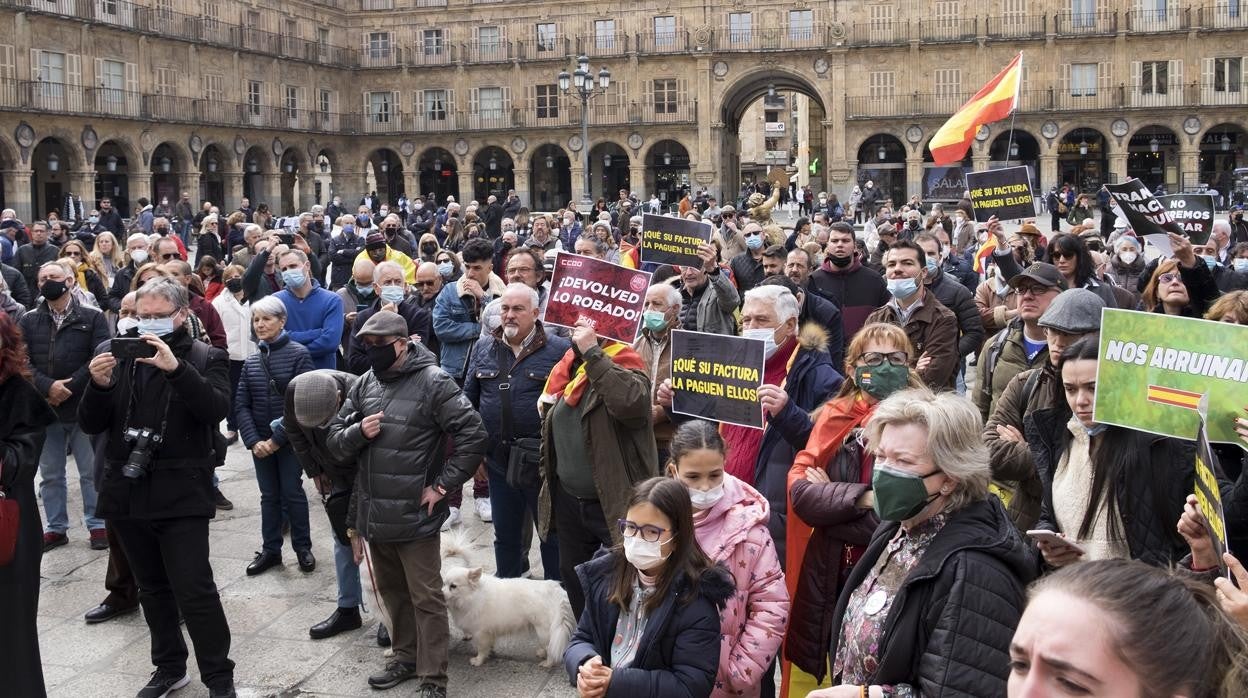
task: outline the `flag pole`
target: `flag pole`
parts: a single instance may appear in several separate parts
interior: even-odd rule
[[[1015,87],[1015,95],[1013,107],[1011,111],[1011,116],[1007,144],[1005,164],[1008,165],[1010,161],[1010,153],[1012,149],[1015,120],[1019,105],[1021,92],[1023,58],[1022,57],[1023,52],[1019,52],[1019,69],[1018,80]]]

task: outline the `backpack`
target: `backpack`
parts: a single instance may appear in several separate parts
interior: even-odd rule
[[[202,341],[194,340],[191,344],[188,360],[202,375],[206,375],[212,349],[210,345]],[[216,427],[212,427],[212,453],[214,461],[214,469],[224,465],[228,448],[225,436]]]

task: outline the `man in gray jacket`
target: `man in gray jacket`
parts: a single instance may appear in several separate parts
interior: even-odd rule
[[[718,251],[712,244],[702,244],[697,251],[703,262],[702,268],[681,267],[679,288],[682,298],[682,308],[679,320],[681,329],[720,334],[736,335],[735,313],[740,297],[736,288],[718,264]]]
[[[441,588],[440,527],[449,514],[445,498],[449,491],[461,489],[485,458],[488,437],[480,417],[452,378],[439,368],[437,358],[422,345],[410,339],[406,320],[395,312],[378,311],[356,333],[364,340],[371,367],[352,387],[337,417],[330,423],[328,447],[340,457],[355,456],[357,468],[348,519],[356,562],[364,555],[363,541],[368,541],[378,590],[390,614],[394,659],[379,673],[368,677],[370,687],[385,690],[419,676],[421,696],[445,697],[449,656],[449,620]],[[448,439],[454,446],[454,454],[447,458]]]

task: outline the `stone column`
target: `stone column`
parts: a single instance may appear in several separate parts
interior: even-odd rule
[[[281,210],[281,195],[282,173],[262,173],[257,177],[258,185],[255,198],[252,202],[253,207],[261,203],[268,203],[270,209],[277,217],[290,212]]]
[[[922,195],[923,159],[921,154],[909,156],[906,161],[906,173],[907,189],[906,193],[907,199],[916,195]],[[899,208],[906,201],[893,201],[895,207]]]
[[[6,207],[14,209],[19,219],[26,221],[33,220],[33,207],[31,199],[32,189],[32,172],[27,169],[12,169],[0,171],[3,181]],[[87,201],[84,197],[84,206]]]
[[[638,192],[642,201],[647,201],[652,189],[656,185],[653,179],[647,177],[647,166],[641,156],[630,159],[629,171],[630,169],[630,188],[634,191]],[[695,183],[691,181],[690,187],[698,187]]]
[[[581,165],[579,153],[574,153],[575,158],[571,162],[570,169],[572,198],[573,202],[579,202],[589,194],[584,191],[584,170]]]
[[[200,180],[201,176],[198,171],[178,172],[177,174],[179,189],[173,197],[175,202],[179,200],[182,192],[187,192],[190,196],[190,200],[193,207],[199,199],[200,193]]]
[[[339,196],[345,209],[354,216],[360,198],[365,194],[366,176],[365,171],[340,171],[336,170],[332,173],[331,190],[328,197],[332,200],[333,195]]]
[[[1051,154],[1042,154],[1040,157],[1040,171],[1039,176],[1041,188],[1043,192],[1047,192],[1049,188],[1059,183],[1058,180],[1058,158],[1055,148]]]
[[[1124,149],[1117,149],[1112,147],[1108,150],[1107,157],[1108,172],[1103,175],[1104,182],[1108,182],[1111,173],[1117,176],[1117,180],[1121,182],[1127,180],[1128,152]]]
[[[521,202],[531,202],[532,200],[530,189],[531,187],[531,168],[530,164],[531,160],[524,162],[522,167],[519,163],[513,168],[514,184],[514,188]],[[500,197],[500,203],[502,203],[502,197]]]
[[[475,185],[472,166],[470,164],[466,169],[462,168],[457,172],[459,185],[459,196],[457,200],[461,205],[461,207],[466,206],[467,202],[471,201],[475,195]]]
[[[237,209],[243,195],[243,172],[239,171],[227,171],[222,173],[223,187],[223,195],[224,201],[220,202],[213,202],[223,213]]]
[[[405,166],[403,173],[404,183],[404,192],[409,201],[418,195],[423,194],[420,190],[420,170],[414,169],[418,164],[410,168]]]
[[[310,210],[312,206],[321,202],[317,201],[315,195],[315,188],[316,176],[310,172],[306,171],[300,171],[297,176],[296,191],[296,204],[299,211],[306,211]]]
[[[82,196],[84,207],[88,210],[99,205],[95,198],[95,182],[97,173],[93,169],[65,172],[66,183],[70,192],[77,196]],[[135,193],[132,197],[136,199],[142,194]]]
[[[1179,163],[1176,182],[1166,181],[1168,192],[1175,193],[1182,191],[1185,185],[1195,187],[1199,178],[1199,164],[1200,150],[1181,150],[1179,154]],[[1224,197],[1228,200],[1231,192],[1223,192]],[[1190,183],[1185,180],[1186,175],[1192,175]]]

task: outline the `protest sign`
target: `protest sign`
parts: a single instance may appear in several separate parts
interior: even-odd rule
[[[764,345],[763,341],[726,335],[676,330],[671,332],[671,385],[673,394],[672,412],[720,422],[762,429],[764,423],[757,392],[762,383],[764,364]]]
[[[1227,545],[1226,521],[1217,480],[1213,467],[1216,460],[1209,444],[1206,418],[1207,400],[1202,400],[1198,412],[1200,419],[1195,458],[1195,494],[1199,508],[1205,520],[1205,526],[1214,545],[1214,551],[1220,567],[1225,567],[1222,558]]]
[[[1166,233],[1184,234],[1183,227],[1174,221],[1165,205],[1154,197],[1146,186],[1135,177],[1121,184],[1105,184],[1104,187],[1125,215],[1132,230],[1156,246],[1167,257],[1173,256],[1173,251]]]
[[[966,174],[966,181],[976,222],[986,222],[993,216],[1003,220],[1031,217],[1035,215],[1035,200],[1031,189],[1030,168],[1026,166],[1018,166]]]
[[[1211,442],[1246,446],[1234,431],[1234,422],[1248,404],[1248,326],[1154,313],[1105,309],[1102,314],[1096,393],[1094,407],[1094,421],[1190,440],[1199,428],[1200,416],[1197,411],[1202,396],[1208,396],[1208,431]]]
[[[1172,220],[1180,226],[1194,245],[1203,245],[1208,241],[1214,218],[1214,201],[1212,195],[1204,194],[1178,194],[1157,196],[1157,200],[1165,206]]]
[[[642,263],[666,264],[702,268],[703,262],[697,253],[699,245],[711,242],[712,230],[711,224],[687,219],[649,214],[644,214],[642,226],[641,259]]]
[[[581,319],[588,320],[600,336],[628,343],[634,342],[642,315],[645,294],[650,282],[650,273],[624,267],[588,257],[561,252],[556,257],[551,282],[549,299],[542,319],[545,324],[573,329]]]

